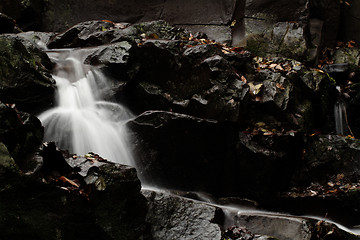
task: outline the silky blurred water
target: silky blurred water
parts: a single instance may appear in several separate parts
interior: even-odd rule
[[[134,116],[124,107],[116,103],[110,102],[104,100],[104,91],[110,87],[107,79],[100,71],[89,65],[84,65],[81,52],[74,51],[69,49],[69,50],[54,51],[48,52],[49,57],[56,63],[54,70],[53,77],[56,81],[57,88],[56,99],[56,106],[38,116],[45,129],[44,141],[55,141],[59,148],[68,150],[72,153],[83,155],[89,152],[93,152],[110,161],[129,165],[133,165],[133,160],[129,148],[128,134],[125,123]]]

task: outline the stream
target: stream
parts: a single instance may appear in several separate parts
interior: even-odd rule
[[[112,162],[135,166],[135,162],[129,148],[130,142],[125,123],[134,117],[125,107],[115,102],[107,101],[104,94],[110,87],[109,83],[106,77],[95,67],[83,64],[84,59],[87,55],[85,50],[64,49],[47,51],[50,58],[57,64],[53,74],[57,87],[56,106],[38,116],[45,128],[44,141],[54,141],[59,148],[66,149],[73,153],[84,155],[91,151]],[[216,204],[214,200],[208,195],[203,195],[199,193],[195,193],[202,202],[222,209],[226,217],[224,227],[228,227],[234,224],[234,216],[243,212],[255,212],[263,214],[277,215],[282,216],[283,214],[257,210],[257,209],[239,206],[227,206]],[[343,134],[344,125],[343,107],[340,103],[335,106],[335,114],[337,118],[336,132]],[[349,229],[336,223],[342,229],[356,234],[360,234],[360,229]],[[166,191],[160,189],[149,187],[143,188],[155,191]],[[316,219],[323,220],[322,218],[315,217]]]

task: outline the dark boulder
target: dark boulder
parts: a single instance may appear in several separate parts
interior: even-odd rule
[[[134,63],[138,70],[133,76],[133,78],[125,88],[122,97],[131,103],[132,110],[137,113],[140,113],[147,110],[170,110],[203,118],[215,119],[222,121],[231,121],[236,122],[243,116],[241,113],[246,107],[248,95],[248,87],[241,81],[241,77],[231,65],[221,50],[221,46],[214,44],[201,44],[197,42],[166,40],[147,40],[141,46],[136,49],[136,54],[133,59]]]
[[[170,188],[193,190],[206,190],[213,193],[218,193],[223,192],[226,185],[227,178],[223,178],[224,168],[227,164],[227,160],[232,153],[232,138],[236,138],[236,133],[233,127],[225,124],[218,124],[214,121],[207,120],[171,112],[153,111],[148,111],[128,123],[128,126],[135,136],[134,150],[137,161],[137,166],[144,183],[153,184]]]
[[[318,135],[320,136],[308,137],[305,146],[305,152],[304,159],[300,167],[298,172],[294,177],[294,181],[296,185],[307,184],[314,182],[326,183],[333,176],[342,173],[350,180],[356,182],[360,176],[360,160],[359,149],[360,145],[356,139],[335,135]]]
[[[257,123],[264,123],[268,130],[274,129],[281,132],[283,128],[287,131],[292,130],[308,132],[313,132],[314,130],[327,129],[328,132],[330,123],[324,124],[331,113],[333,113],[333,107],[337,97],[335,89],[335,81],[324,72],[306,67],[298,61],[281,58],[256,58],[257,68],[255,74],[247,74],[249,88],[252,101],[250,102],[247,120],[250,127]]]
[[[303,0],[291,3],[285,0],[273,2],[265,0],[250,0],[246,2],[245,13],[245,17],[256,17],[260,19],[262,18],[259,16],[271,16],[271,18],[278,22],[295,21],[301,20],[306,15],[308,10],[307,7],[307,1]]]
[[[53,38],[49,44],[49,48],[61,48],[78,47],[95,46],[122,41],[139,42],[144,38],[171,39],[180,39],[189,35],[185,31],[170,25],[164,21],[155,21],[135,24],[131,25],[128,23],[116,23],[106,20],[100,21],[89,21],[80,23],[57,35]]]
[[[209,239],[220,240],[222,231],[220,226],[221,224],[222,215],[221,210],[216,207],[184,198],[162,191],[153,191],[145,189],[141,191],[148,200],[149,210],[147,214],[147,222],[149,222],[151,226],[151,233],[154,240],[183,239]]]
[[[264,203],[271,202],[276,196],[277,192],[288,188],[296,166],[301,160],[302,144],[302,140],[300,136],[291,133],[266,136],[240,133],[236,151],[236,161],[231,162],[226,173],[229,178],[232,178],[232,182],[236,183],[233,190],[232,196],[238,195],[248,197]]]
[[[7,103],[15,103],[18,109],[24,111],[32,113],[37,113],[51,106],[52,106],[54,100],[55,82],[51,77],[50,72],[52,65],[46,54],[37,47],[34,43],[16,35],[2,35],[0,38],[0,69],[1,73],[0,78],[0,101]]]
[[[20,166],[23,167],[29,154],[32,154],[41,145],[43,136],[43,128],[39,120],[35,117],[27,113],[20,112],[8,105],[0,103],[0,142],[3,142],[7,147],[11,155]]]
[[[293,174],[291,181],[291,188],[278,195],[278,199],[274,204],[273,209],[285,209],[294,214],[300,215],[309,214],[321,216],[327,215],[327,217],[350,227],[359,224],[360,217],[358,203],[360,199],[360,187],[359,176],[360,172],[359,165],[359,144],[357,140],[352,138],[335,135],[316,135],[318,136],[307,137],[304,146],[302,161],[299,161]]]
[[[140,193],[141,185],[134,168],[108,162],[95,154],[88,154],[84,157],[76,156],[70,156],[66,153],[58,150],[52,142],[44,145],[34,157],[39,164],[34,171],[30,171],[25,176],[18,171],[14,173],[16,177],[4,179],[0,184],[1,198],[0,210],[1,216],[0,225],[3,230],[0,234],[1,239],[95,239],[109,240],[114,239],[148,239],[147,227],[145,220],[147,209],[146,200]],[[2,150],[0,171],[10,168],[11,162],[5,165]],[[22,231],[17,231],[21,227]],[[56,160],[56,164],[52,163]]]
[[[266,235],[274,237],[274,239],[289,240],[303,240],[322,239],[326,238],[331,239],[345,239],[354,240],[359,239],[359,236],[347,232],[333,224],[319,219],[283,215],[260,213],[245,213],[240,211],[234,218],[236,225],[245,226],[250,231],[255,234]],[[280,232],[279,229],[283,229]]]

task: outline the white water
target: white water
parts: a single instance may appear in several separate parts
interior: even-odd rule
[[[341,135],[345,135],[347,131],[346,125],[347,127],[346,120],[346,113],[345,104],[341,101],[337,101],[334,106],[334,113],[335,121],[336,133]]]
[[[82,51],[66,50],[48,52],[49,57],[57,63],[53,77],[56,81],[57,88],[56,107],[41,114],[39,117],[45,129],[44,141],[55,141],[60,148],[69,150],[72,153],[83,155],[89,152],[93,152],[110,161],[129,165],[133,165],[132,157],[128,146],[128,136],[125,124],[132,116],[124,107],[116,103],[109,102],[104,100],[103,92],[109,87],[107,79],[101,72],[90,66],[83,64]]]

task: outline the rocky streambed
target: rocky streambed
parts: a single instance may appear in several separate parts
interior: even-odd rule
[[[204,34],[188,32],[160,21],[131,24],[116,23],[108,21],[88,21],[76,25],[60,34],[39,32],[9,33],[0,35],[0,140],[1,144],[0,177],[0,214],[1,238],[9,239],[281,239],[359,239],[359,237],[321,219],[292,216],[315,215],[336,221],[352,229],[359,225],[359,140],[358,116],[355,110],[358,104],[358,62],[347,59],[348,69],[338,74],[299,60],[283,57],[255,56],[244,48],[232,47],[207,39]],[[56,86],[51,74],[54,63],[47,57],[45,45],[50,49],[73,48],[86,48],[85,64],[95,66],[111,79],[111,86],[105,93],[107,100],[124,104],[137,116],[126,123],[132,134],[132,149],[137,169],[111,162],[94,153],[81,156],[58,149],[54,143],[43,143],[43,127],[35,115],[54,106]],[[346,127],[352,129],[348,136],[336,134],[335,129],[334,104],[342,97],[347,104]],[[350,52],[359,59],[359,49],[355,46],[343,45],[328,55],[336,61],[341,61],[341,52]],[[192,192],[205,192],[214,196],[212,203],[204,203]],[[173,191],[141,190],[141,183]],[[281,215],[263,212],[258,210],[281,211]],[[342,87],[341,94],[336,90],[337,84]],[[242,211],[245,205],[250,207],[251,211]],[[226,210],[223,205],[233,206]],[[241,206],[240,210],[233,205]]]

